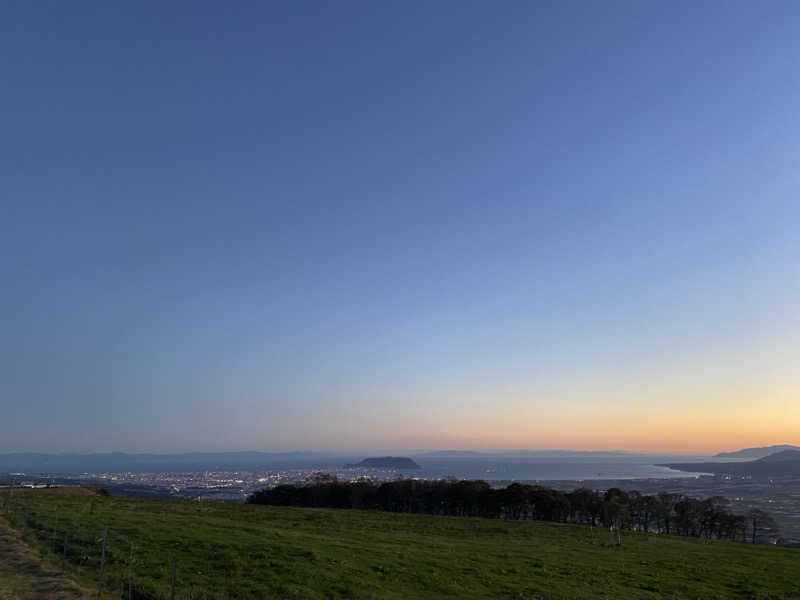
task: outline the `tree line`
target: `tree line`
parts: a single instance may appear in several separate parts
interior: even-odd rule
[[[247,503],[282,506],[344,508],[439,515],[546,521],[604,526],[614,530],[631,530],[715,539],[756,542],[765,536],[776,537],[775,523],[767,513],[756,508],[742,515],[731,512],[727,498],[716,496],[701,500],[674,493],[642,494],[638,492],[612,488],[604,492],[583,488],[565,492],[541,486],[513,483],[503,488],[496,488],[481,480],[423,480],[403,479],[381,482],[365,479],[354,481],[341,481],[329,476],[320,476],[310,483],[299,485],[284,484],[254,492],[247,499]]]

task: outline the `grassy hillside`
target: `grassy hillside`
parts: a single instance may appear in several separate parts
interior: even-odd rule
[[[95,586],[104,526],[109,527],[104,578],[106,589],[127,595],[130,582],[133,597],[167,598],[171,557],[177,557],[177,598],[507,598],[511,599],[622,598],[733,598],[766,599],[800,598],[800,551],[624,532],[621,547],[613,543],[607,531],[572,525],[322,509],[304,509],[162,500],[150,500],[64,494],[45,490],[16,492],[4,517],[55,565],[61,565],[89,587]]]

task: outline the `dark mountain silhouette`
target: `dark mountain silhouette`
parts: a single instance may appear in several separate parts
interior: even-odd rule
[[[800,477],[800,450],[784,450],[753,461],[739,462],[691,463],[674,463],[659,465],[682,471],[701,473],[709,473],[717,475],[727,475],[740,477],[747,476],[756,478],[779,477]]]
[[[727,452],[721,452],[714,455],[714,458],[725,458],[758,459],[786,450],[800,450],[800,446],[786,444],[763,447],[755,447],[742,449],[737,451]]]
[[[764,457],[755,462],[762,463],[776,463],[788,461],[800,461],[800,449],[788,449]]]
[[[420,465],[410,458],[406,457],[374,457],[366,458],[358,463],[345,465],[345,467],[352,468],[383,468],[406,469],[421,469]]]

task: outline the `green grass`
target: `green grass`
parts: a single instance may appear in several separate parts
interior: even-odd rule
[[[800,552],[795,550],[636,533],[623,534],[621,546],[614,545],[607,531],[574,525],[323,509],[302,509],[165,500],[149,500],[36,492],[16,493],[6,518],[54,564],[59,564],[89,587],[95,585],[103,528],[109,526],[105,575],[108,589],[117,590],[131,579],[135,591],[148,597],[166,598],[169,590],[169,559],[177,558],[177,598],[384,598],[388,599],[443,598],[565,599],[570,598],[714,599],[719,598],[776,599],[800,598]],[[66,561],[63,557],[63,532],[68,532]]]

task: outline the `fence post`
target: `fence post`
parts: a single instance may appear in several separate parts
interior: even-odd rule
[[[171,560],[171,566],[170,589],[170,597],[169,595],[170,600],[174,600],[175,589],[176,577],[176,558],[174,555]]]
[[[103,540],[102,548],[101,559],[98,576],[98,581],[97,598],[100,598],[102,582],[102,577],[104,568],[105,560],[105,554],[107,538],[108,530],[108,526],[105,526]]]
[[[133,576],[134,554],[134,548],[133,543],[129,541],[130,546],[129,557],[127,563],[128,590],[128,600],[132,600],[132,582]]]

